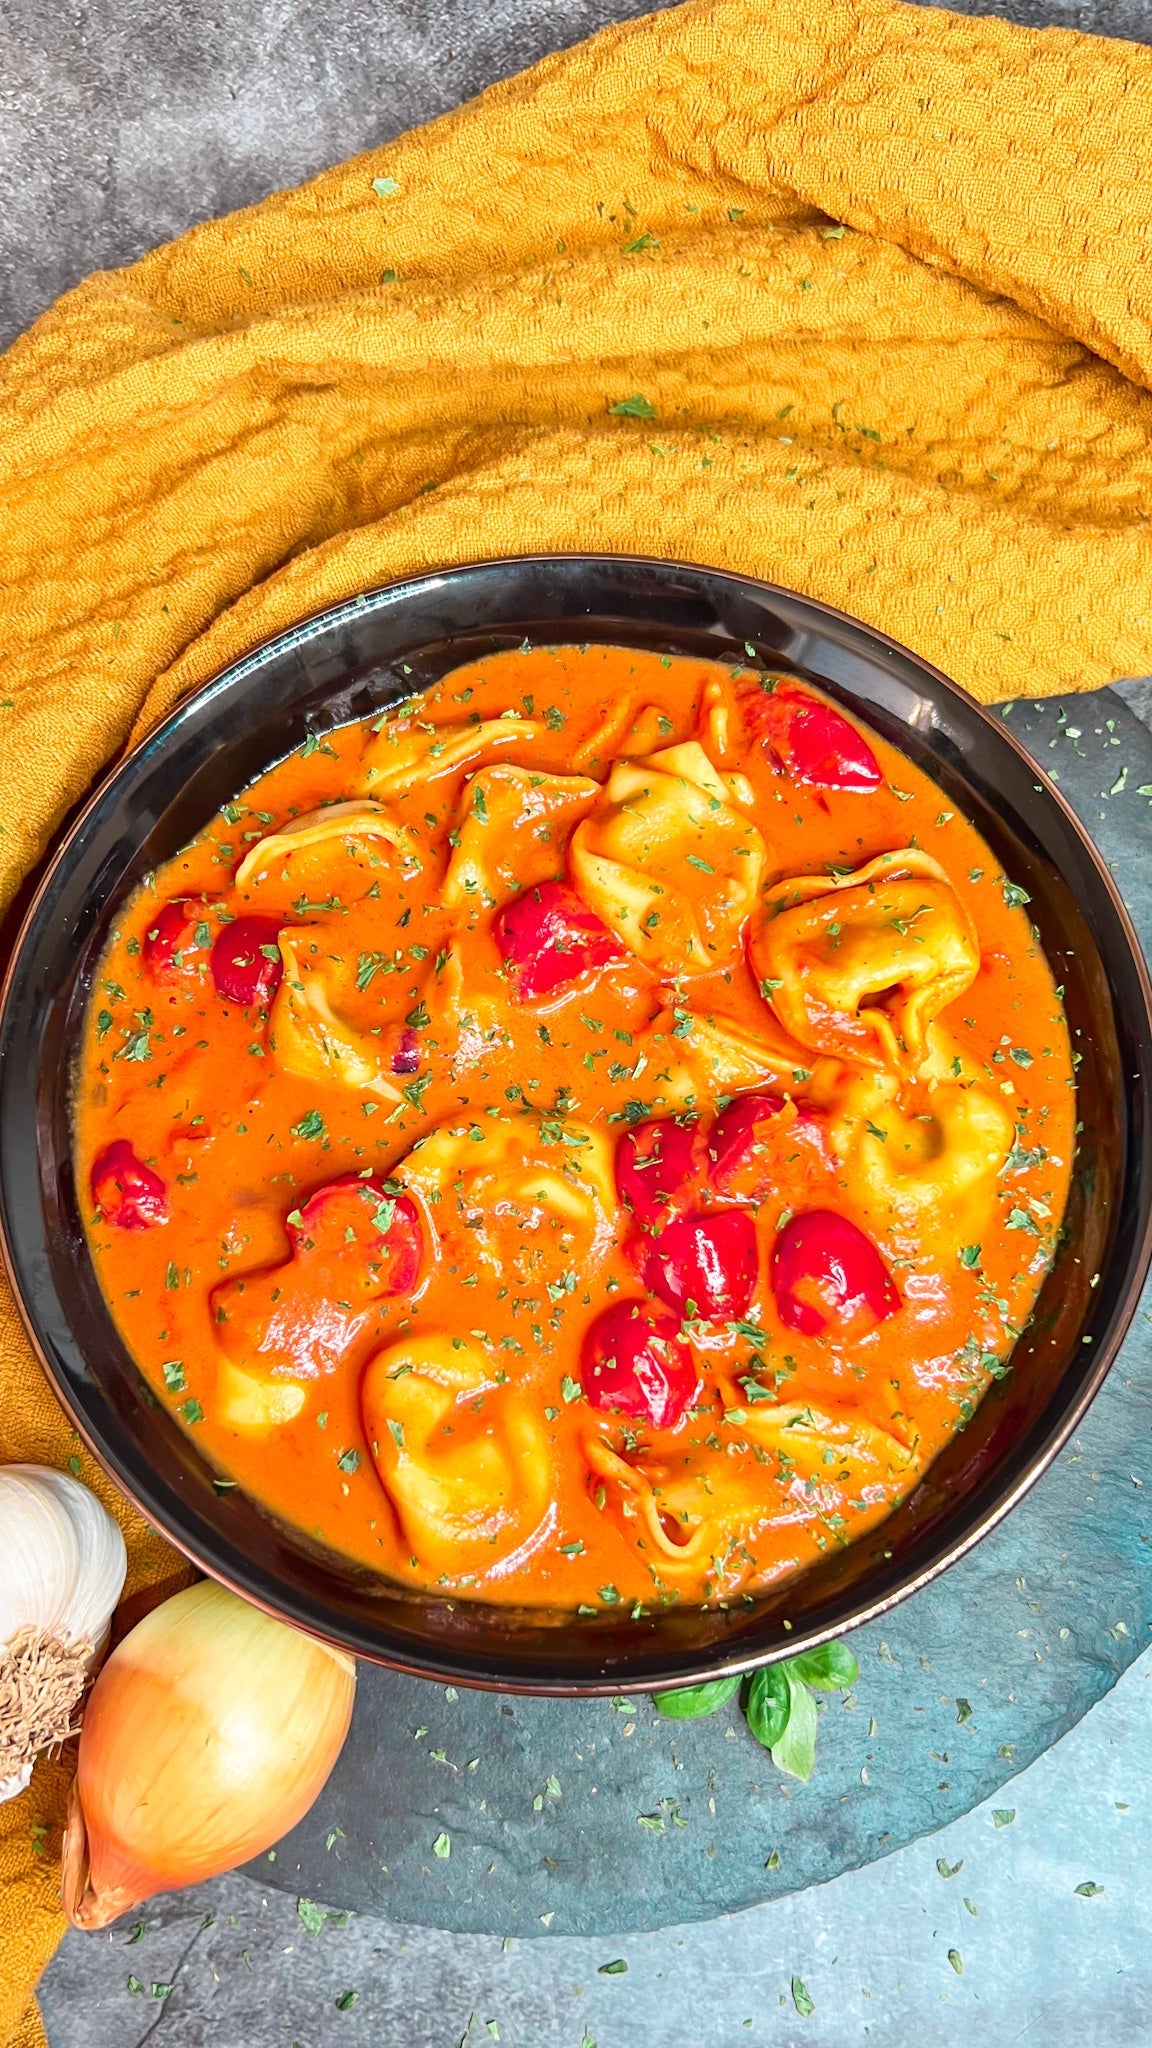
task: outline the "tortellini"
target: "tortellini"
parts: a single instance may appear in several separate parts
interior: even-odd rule
[[[254,844],[241,862],[235,877],[237,887],[247,888],[270,876],[279,863],[281,871],[292,858],[305,850],[343,845],[354,851],[362,841],[382,841],[400,854],[406,868],[415,871],[421,865],[413,836],[378,803],[359,799],[333,804],[292,819]]]
[[[915,1074],[928,1052],[927,1029],[932,1020],[974,981],[981,962],[975,928],[937,862],[916,848],[880,856],[855,872],[837,876],[807,876],[775,884],[772,896],[785,905],[759,923],[750,940],[750,960],[764,993],[787,1030],[802,1043],[822,1053]]]
[[[758,1403],[746,1410],[740,1432],[762,1447],[771,1450],[805,1483],[846,1488],[858,1498],[869,1487],[880,1487],[885,1500],[897,1498],[912,1476],[915,1444],[907,1444],[889,1430],[868,1419],[858,1407],[796,1403]]]
[[[366,1368],[361,1395],[364,1429],[381,1481],[390,1498],[413,1556],[426,1570],[458,1575],[467,1563],[489,1572],[494,1562],[525,1545],[549,1518],[554,1488],[549,1442],[530,1397],[522,1398],[474,1340],[439,1330],[416,1332],[375,1355]]]
[[[707,1100],[746,1093],[768,1081],[789,1095],[812,1078],[811,1055],[769,1018],[755,1028],[727,1017],[698,1015],[682,1008],[674,1014],[662,1013],[654,1020],[653,1035],[663,1035],[665,1045],[651,1048],[650,1056],[662,1087],[659,1101],[690,1106]]]
[[[616,1205],[612,1143],[604,1134],[569,1122],[523,1114],[501,1121],[457,1122],[436,1128],[393,1169],[396,1179],[421,1192],[442,1242],[457,1243],[462,1254],[496,1271],[508,1263],[507,1220],[514,1217],[520,1227],[514,1259],[523,1280],[538,1279],[578,1258],[583,1272],[592,1257],[610,1249]]]
[[[768,851],[760,831],[739,807],[751,794],[743,777],[722,778],[697,741],[689,741],[635,761],[618,760],[611,771],[601,804],[574,832],[569,853],[572,880],[585,901],[631,952],[656,972],[672,977],[698,975],[731,965],[739,956],[744,926],[756,902]]]
[[[600,785],[589,777],[557,775],[510,764],[498,764],[476,774],[468,781],[457,823],[458,840],[452,851],[440,893],[442,903],[453,908],[473,901],[493,907],[508,901],[533,884],[554,876],[562,866],[568,829],[589,811],[600,795]]]
[[[832,1125],[833,1142],[850,1167],[853,1200],[874,1230],[914,1233],[917,1243],[956,1244],[977,1241],[993,1209],[997,1179],[1012,1147],[1015,1121],[1002,1099],[987,1088],[941,1082],[917,1092],[917,1109],[893,1100],[863,1110],[851,1086]]]
[[[626,697],[610,708],[592,734],[577,746],[574,756],[575,765],[590,770],[603,767],[613,761],[651,754],[667,741],[673,730],[672,722],[660,707],[648,702],[638,708]]]
[[[626,1523],[636,1525],[644,1545],[657,1554],[656,1576],[674,1578],[679,1570],[696,1580],[704,1567],[720,1582],[740,1583],[747,1561],[742,1548],[770,1523],[780,1525],[836,1511],[846,1495],[869,1506],[890,1506],[901,1498],[915,1478],[915,1450],[853,1408],[794,1403],[758,1403],[744,1412],[724,1458],[705,1458],[696,1452],[675,1463],[651,1458],[625,1458],[599,1436],[587,1439],[584,1451],[593,1477],[611,1488]]]
[[[228,1427],[246,1435],[263,1436],[295,1419],[305,1405],[308,1390],[299,1382],[278,1378],[265,1378],[247,1372],[233,1363],[222,1360],[217,1368],[216,1403],[222,1420]]]
[[[738,753],[743,736],[743,721],[732,684],[727,677],[712,677],[705,683],[700,709],[700,732],[705,749],[714,761],[724,763]]]
[[[461,725],[437,727],[397,720],[388,722],[368,740],[363,757],[363,777],[366,786],[376,795],[403,792],[418,783],[430,782],[454,772],[473,770],[514,749],[540,749],[554,753],[556,741],[541,722],[510,716]]]
[[[321,974],[314,970],[302,970],[303,930],[282,930],[277,939],[285,971],[271,1010],[269,1042],[278,1067],[301,1078],[339,1085],[395,1103],[401,1102],[401,1092],[392,1077],[388,1047],[381,1037],[358,1031],[334,1012]]]

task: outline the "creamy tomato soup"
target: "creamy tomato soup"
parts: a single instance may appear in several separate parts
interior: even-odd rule
[[[107,1302],[141,1370],[220,1474],[331,1549],[422,1587],[563,1609],[711,1602],[795,1573],[885,1518],[1004,1371],[1051,1259],[1066,1197],[1074,1130],[1073,1066],[1060,1001],[1018,888],[971,825],[904,756],[788,676],[608,647],[555,646],[478,660],[391,715],[312,739],[238,796],[131,900],[101,962],[79,1057],[74,1128],[92,1255]]]

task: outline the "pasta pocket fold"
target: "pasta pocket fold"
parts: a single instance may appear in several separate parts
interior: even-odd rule
[[[739,958],[744,928],[755,905],[768,854],[762,834],[740,806],[751,798],[750,787],[742,776],[722,777],[695,739],[636,760],[615,762],[599,805],[575,830],[569,850],[570,876],[583,899],[636,957],[660,974],[673,977],[700,975],[730,965]]]
[[[590,1261],[612,1248],[617,1207],[612,1144],[603,1133],[533,1113],[484,1122],[454,1121],[436,1128],[392,1169],[396,1182],[421,1193],[430,1221],[442,1243],[466,1262],[499,1271],[508,1261],[509,1236],[516,1240],[511,1268],[526,1282],[559,1287],[577,1259],[585,1276]]]
[[[1002,1098],[984,1087],[940,1083],[915,1092],[915,1107],[891,1099],[882,1106],[872,1101],[866,1113],[853,1089],[846,1090],[841,1111],[831,1122],[832,1141],[849,1166],[853,1201],[874,1228],[930,1240],[939,1247],[977,1241],[994,1209],[998,1178],[1012,1149],[1015,1122]]]
[[[973,924],[938,862],[917,848],[888,853],[847,874],[806,876],[774,883],[769,910],[750,935],[749,957],[766,999],[791,1035],[813,1051],[914,1074],[928,1055],[927,1029],[931,1022],[974,982],[980,966],[979,944]]]
[[[333,1006],[325,974],[309,955],[320,956],[316,941],[308,941],[304,928],[284,929],[277,936],[284,972],[271,1010],[269,1045],[278,1068],[300,1078],[339,1086],[394,1103],[402,1101],[401,1091],[393,1077],[394,1046],[387,1034],[362,1031],[340,1016]]]
[[[264,1434],[294,1419],[305,1405],[308,1384],[336,1373],[363,1354],[379,1306],[400,1294],[410,1296],[428,1267],[426,1236],[416,1207],[410,1197],[389,1195],[382,1181],[370,1174],[346,1173],[320,1187],[287,1218],[288,1257],[283,1261],[220,1281],[211,1294],[212,1326],[219,1357],[216,1391],[227,1426],[245,1433]]]
[[[602,719],[587,738],[577,744],[573,754],[574,765],[591,773],[597,769],[604,770],[615,760],[650,755],[668,741],[675,729],[673,721],[664,709],[654,703],[644,703],[638,707],[632,699],[625,697],[607,709]]]
[[[366,1368],[361,1390],[363,1427],[378,1472],[414,1558],[424,1570],[456,1576],[472,1567],[489,1571],[497,1560],[523,1547],[548,1518],[554,1483],[549,1442],[532,1403],[502,1379],[478,1343],[439,1330],[416,1332],[376,1354]]]
[[[909,1444],[868,1418],[856,1407],[792,1403],[758,1403],[744,1412],[740,1431],[760,1447],[773,1451],[803,1487],[844,1488],[856,1494],[871,1486],[880,1487],[883,1500],[896,1499],[914,1473],[915,1442]]]
[[[590,1471],[644,1547],[654,1552],[657,1578],[698,1580],[703,1571],[717,1588],[742,1582],[749,1549],[770,1525],[778,1527],[838,1515],[849,1496],[865,1510],[888,1508],[901,1498],[916,1478],[915,1450],[853,1408],[792,1403],[758,1403],[732,1422],[727,1453],[719,1459],[694,1450],[677,1459],[654,1450],[626,1457],[602,1437],[588,1437],[584,1449]]]
[[[365,786],[373,795],[398,794],[453,774],[475,770],[512,751],[537,750],[545,761],[558,757],[557,736],[542,722],[511,716],[452,726],[430,726],[403,718],[387,722],[367,737],[360,769]]]
[[[814,1074],[809,1051],[787,1034],[770,1014],[753,1026],[731,1018],[680,1008],[659,1013],[652,1024],[652,1036],[667,1041],[652,1054],[662,1088],[660,1102],[690,1107],[699,1101],[738,1095],[771,1081],[788,1094],[804,1089]]]
[[[308,1398],[306,1386],[300,1382],[250,1373],[231,1362],[223,1362],[217,1371],[216,1394],[222,1420],[226,1427],[246,1436],[265,1436],[291,1422],[302,1411]]]
[[[587,776],[563,776],[512,764],[496,764],[469,777],[457,820],[456,837],[440,893],[440,902],[452,908],[473,904],[496,907],[521,894],[529,886],[556,876],[562,870],[568,834],[599,798],[601,785]]]
[[[290,880],[293,863],[303,854],[323,854],[321,873],[330,872],[331,857],[341,851],[356,858],[363,848],[381,844],[399,857],[399,865],[409,872],[419,872],[421,862],[417,843],[407,828],[392,817],[383,805],[367,800],[357,799],[333,803],[290,820],[252,844],[234,875],[237,888],[259,891],[261,884],[277,879]]]

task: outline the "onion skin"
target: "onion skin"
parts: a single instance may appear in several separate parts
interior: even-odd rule
[[[188,1885],[224,1872],[270,1847],[310,1810],[338,1758],[350,1723],[355,1689],[354,1660],[264,1614],[224,1588],[206,1580],[179,1593],[146,1616],[115,1650],[101,1672],[87,1705],[65,1838],[62,1889],[64,1909],[73,1926],[95,1930],[160,1891]]]

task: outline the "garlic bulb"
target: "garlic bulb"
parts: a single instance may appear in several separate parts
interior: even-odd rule
[[[87,1487],[70,1476],[48,1468],[15,1464],[0,1468],[0,1803],[27,1787],[36,1755],[75,1733],[77,1708],[89,1676],[106,1644],[110,1619],[124,1584],[127,1554],[119,1527]]]

